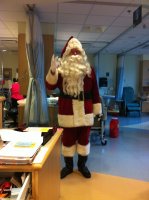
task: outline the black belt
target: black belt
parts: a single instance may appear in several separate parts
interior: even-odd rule
[[[91,92],[87,92],[83,93],[85,92],[80,92],[80,94],[75,97],[70,95],[68,95],[62,92],[60,92],[60,97],[65,98],[72,99],[76,99],[82,101],[92,99],[92,95]]]

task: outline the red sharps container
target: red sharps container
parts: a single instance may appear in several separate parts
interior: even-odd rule
[[[110,122],[110,136],[111,138],[115,138],[118,137],[119,133],[119,122],[118,118],[114,117],[116,118],[112,118]]]

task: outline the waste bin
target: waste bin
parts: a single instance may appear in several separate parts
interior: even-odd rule
[[[113,138],[117,138],[119,135],[119,122],[118,118],[115,117],[111,119],[110,124],[110,137]]]

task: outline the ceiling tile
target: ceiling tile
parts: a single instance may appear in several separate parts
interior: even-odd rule
[[[25,12],[17,12],[19,11],[15,12],[5,11],[1,11],[0,14],[0,19],[2,20],[9,21],[13,21],[17,22],[18,21],[22,21],[26,20],[26,16]]]
[[[105,35],[101,35],[98,39],[98,40],[103,41],[111,42],[113,40],[119,35],[117,34],[103,34]]]
[[[126,30],[126,27],[116,26],[110,26],[110,28],[109,26],[105,32],[105,34],[120,34]]]
[[[58,17],[58,23],[67,23],[65,24],[69,23],[70,25],[70,23],[75,24],[80,24],[84,23],[84,22],[86,18],[86,16],[85,15],[81,15],[80,13],[80,15],[72,14],[59,14]]]
[[[59,5],[59,9],[60,13],[78,14],[82,13],[80,14],[87,14],[89,13],[91,8],[92,8],[92,5],[87,4],[83,4],[69,3],[60,3]]]
[[[97,16],[93,15],[95,16],[89,16],[86,21],[85,24],[100,25],[108,26],[109,25],[115,20],[115,17],[105,16]]]
[[[100,5],[94,5],[94,6],[90,14],[92,15],[96,15],[111,16],[116,16],[120,15],[125,8],[124,6],[114,6]]]
[[[0,11],[23,11],[24,10],[24,6],[21,6],[23,5],[19,3],[18,0],[10,0],[12,1],[8,0],[1,0],[0,3]]]
[[[41,2],[36,5],[38,12],[42,13],[41,12],[43,13],[44,12],[52,13],[56,13],[58,8],[58,3],[54,2],[56,3],[43,2]]]
[[[82,25],[70,24],[57,24],[57,31],[60,32],[58,31],[69,32],[69,31],[72,32],[80,32],[82,27]]]
[[[118,17],[113,23],[112,25],[115,26],[123,26],[121,27],[125,26],[123,27],[128,27],[132,25],[133,25],[133,19],[128,17]]]
[[[43,13],[43,12],[39,14],[40,21],[42,22],[55,23],[56,23],[57,17],[56,13],[49,13],[47,12]]]
[[[84,41],[84,40],[87,41],[96,41],[99,35],[99,33],[80,33],[78,37],[79,40]]]
[[[57,40],[65,40],[66,41],[72,36],[77,38],[78,34],[79,33],[71,32],[58,32],[55,36]]]

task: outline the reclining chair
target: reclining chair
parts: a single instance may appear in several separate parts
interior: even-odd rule
[[[136,98],[135,100],[134,89],[131,87],[124,87],[123,89],[123,93],[122,98],[124,102],[124,108],[126,117],[127,116],[140,116],[141,114],[141,101],[137,100]]]

